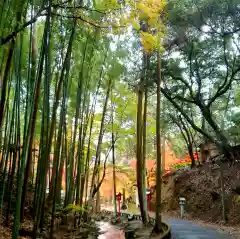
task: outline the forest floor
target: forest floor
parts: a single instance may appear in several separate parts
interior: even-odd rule
[[[11,229],[7,227],[2,227],[4,226],[0,225],[0,239],[7,239],[11,238],[12,232],[11,234]]]
[[[228,217],[228,223],[224,224],[222,220],[222,214],[221,193],[219,171],[217,167],[215,168],[211,165],[205,165],[199,168],[184,170],[180,170],[167,177],[163,181],[162,198],[163,204],[163,216],[164,220],[179,220],[179,197],[186,197],[186,203],[184,219],[188,222],[214,229],[222,233],[227,233],[235,236],[235,238],[240,238],[240,232],[239,228],[240,222],[240,194],[239,190],[240,186],[240,163],[230,168],[226,165],[223,173],[224,175],[224,184],[226,199],[225,197]],[[11,223],[9,228],[0,225],[0,239],[6,239],[11,238]],[[131,209],[135,215],[138,211],[134,205]],[[25,220],[24,224],[26,228],[31,224],[28,220]],[[154,195],[153,195],[151,208],[154,208]],[[19,238],[23,239],[26,237],[21,237]],[[150,214],[154,215],[154,212]]]
[[[14,216],[15,212],[14,210],[16,202],[15,201],[15,197],[12,200],[10,213],[9,220],[9,227],[5,226],[6,222],[6,218],[8,203],[7,199],[6,197],[3,203],[2,214],[2,216],[0,224],[0,239],[10,239],[12,236],[12,229]],[[22,224],[21,222],[21,228],[27,231],[32,231],[33,229],[33,222],[31,212],[33,201],[33,193],[30,191],[29,191],[26,196],[25,218],[23,222]],[[16,180],[13,187],[14,189],[13,193],[15,196],[16,185]],[[31,237],[19,236],[18,239],[24,239],[29,238]]]
[[[12,222],[9,226],[9,227],[4,226],[3,224],[1,225],[0,226],[0,239],[11,239],[12,237]],[[33,226],[33,222],[30,220],[24,220],[24,222],[22,224],[22,228],[23,228],[27,231],[32,231]],[[23,239],[30,238],[30,237],[19,236],[18,239]]]

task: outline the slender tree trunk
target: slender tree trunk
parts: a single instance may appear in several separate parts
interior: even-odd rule
[[[0,103],[0,130],[2,127],[2,125],[4,113],[5,102],[6,98],[7,84],[9,76],[9,74],[11,67],[11,63],[14,50],[15,42],[14,38],[9,45],[9,50],[7,59],[6,63],[3,77],[2,82],[1,98]]]
[[[63,142],[62,141],[61,154],[61,159],[59,168],[59,172],[57,182],[56,197],[56,204],[59,204],[60,206],[61,199],[61,195],[62,183],[62,179],[64,164],[64,159],[65,161],[64,154],[64,136],[62,140]]]
[[[161,127],[160,123],[161,103],[161,95],[160,91],[161,87],[161,60],[159,52],[157,55],[157,67],[156,71],[157,91],[157,98],[156,119],[156,138],[157,144],[156,142],[157,150],[157,157],[156,182],[156,210],[155,221],[154,232],[159,233],[163,232],[162,231],[162,225],[161,206],[161,195],[162,177],[161,179],[162,174],[161,169],[162,165],[161,158],[161,137],[160,133]]]
[[[43,97],[42,123],[41,132],[41,140],[40,157],[39,161],[41,162],[41,166],[39,169],[39,182],[38,195],[37,200],[35,217],[34,224],[34,231],[36,232],[43,227],[44,223],[45,205],[46,194],[47,174],[49,167],[49,146],[48,142],[49,132],[49,118],[50,120],[49,113],[50,107],[49,100],[51,76],[51,72],[50,68],[51,64],[51,53],[50,55],[51,50],[50,46],[51,40],[51,28],[52,24],[51,13],[51,1],[49,1],[48,10],[48,14],[46,20],[46,39],[44,47],[45,49],[45,70],[44,79],[43,86],[44,84]]]
[[[85,186],[86,184],[85,193],[85,198],[86,196],[85,204],[87,204],[88,194],[89,181],[88,183],[89,175],[89,170],[90,154],[91,141],[92,131],[94,118],[95,104],[92,108],[92,113],[91,120],[90,124],[88,144],[87,151],[86,159],[85,176]],[[96,104],[96,103],[97,102],[93,103]]]
[[[0,130],[2,129],[2,125],[4,116],[4,112],[6,96],[7,85],[10,71],[11,67],[11,64],[14,50],[16,41],[14,37],[9,44],[9,49],[5,67],[4,73],[2,81],[0,107]],[[19,0],[19,2],[17,2],[17,4],[16,20],[15,30],[17,30],[21,21],[22,16],[24,7],[25,4],[23,0]]]
[[[21,47],[17,51],[17,57],[19,57],[18,72],[16,79],[16,118],[15,125],[17,133],[17,138],[16,142],[18,155],[18,163],[17,184],[17,188],[15,210],[15,214],[12,232],[12,239],[17,239],[19,227],[20,217],[21,203],[22,187],[24,172],[26,157],[25,158],[26,155],[22,156],[21,158],[20,153],[21,147],[20,149],[21,142],[20,137],[21,139],[21,133],[20,112],[20,107],[21,101],[20,103],[21,83],[21,60],[20,62],[21,56],[23,39],[23,35],[21,35],[21,39],[20,43]],[[27,151],[25,150],[24,150],[25,153]]]
[[[65,119],[66,111],[66,96],[67,98],[66,91],[67,85],[65,82],[65,88],[63,92],[62,104],[60,116],[60,120],[58,129],[57,142],[58,142],[55,146],[54,154],[55,158],[54,159],[56,162],[56,167],[54,168],[55,172],[52,171],[52,174],[55,174],[55,177],[53,183],[53,192],[52,197],[53,201],[52,206],[52,216],[50,234],[50,239],[52,239],[53,235],[53,230],[55,215],[56,196],[57,192],[57,186],[58,182],[57,181],[59,173],[59,167],[60,155],[60,151],[62,144],[62,138],[63,124]]]
[[[196,165],[193,152],[193,139],[191,135],[190,129],[188,129],[186,125],[185,124],[185,123],[181,117],[179,117],[179,123],[177,122],[179,125],[180,131],[181,129],[182,134],[185,139],[187,146],[189,154],[191,161],[191,168],[194,168]],[[182,123],[182,128],[181,126]],[[185,131],[185,135],[184,133]]]
[[[85,125],[83,131],[82,143],[81,148],[81,155],[82,153],[81,160],[82,158],[81,166],[80,183],[80,194],[79,201],[80,205],[82,205],[84,192],[84,186],[86,174],[85,175],[86,169],[87,164],[86,160],[84,146],[85,148],[85,140],[87,132],[87,128],[89,119],[89,115],[88,110],[89,112],[89,104],[87,110],[85,114],[86,116],[85,121]],[[85,103],[84,104],[85,106]]]
[[[85,140],[87,131],[88,113],[87,111],[85,114],[87,118],[85,121],[83,129],[80,152],[81,156],[81,159],[79,167],[79,204],[82,205],[84,191],[85,173],[86,162],[85,153],[84,146],[85,148]]]
[[[4,130],[3,145],[0,146],[2,147],[1,154],[1,162],[0,169],[2,173],[5,167],[5,159],[7,140],[7,133],[8,125],[8,121],[10,117],[9,114],[9,110],[7,110],[7,112],[6,117]],[[9,105],[9,100],[8,103]],[[7,107],[8,109],[8,104]],[[1,209],[1,204],[0,207]],[[0,189],[1,191],[1,187]]]
[[[11,118],[9,118],[10,122],[9,132],[6,124],[6,126],[5,130],[6,130],[4,146],[4,168],[2,174],[2,182],[0,194],[0,214],[1,212],[0,218],[2,215],[2,213],[3,199],[5,195],[5,189],[7,182],[6,176],[9,160],[9,156],[11,141],[14,125],[17,122],[13,121],[16,116],[16,112],[17,96],[17,91],[15,90],[14,102],[13,103]]]
[[[96,197],[95,212],[95,213],[99,213],[100,211],[100,192],[101,191],[97,190]],[[100,182],[100,170],[98,170],[97,183],[98,186]],[[99,163],[98,168],[100,168],[100,160]]]
[[[193,147],[192,143],[189,143],[188,146],[188,150],[191,161],[191,168],[194,168],[195,166],[196,165],[194,156],[193,151]]]
[[[95,177],[97,174],[99,170],[98,166],[100,162],[99,163],[100,158],[102,142],[104,130],[104,125],[105,117],[107,110],[107,106],[109,97],[112,84],[112,79],[110,78],[108,83],[108,87],[104,104],[102,116],[100,130],[98,139],[98,143],[96,151],[96,155],[94,167],[92,178],[91,189],[91,199],[93,199],[95,194],[97,193],[96,189],[97,187]]]
[[[146,224],[147,222],[147,215],[144,209],[143,186],[143,176],[144,172],[143,157],[143,120],[142,115],[143,93],[143,89],[144,79],[142,78],[139,86],[138,93],[137,115],[137,163],[137,187],[141,214],[143,223]]]
[[[9,226],[9,219],[11,207],[12,200],[12,196],[13,186],[15,174],[16,164],[16,160],[17,152],[14,152],[13,155],[13,163],[11,175],[9,189],[10,194],[8,200],[8,206],[6,216],[6,226]]]
[[[77,22],[75,18],[73,25],[71,34],[66,54],[62,68],[61,73],[56,92],[55,96],[55,100],[53,106],[51,119],[51,123],[49,137],[48,141],[49,153],[50,153],[52,145],[53,136],[56,122],[56,114],[59,103],[63,81],[66,74],[68,74],[68,70],[70,62],[72,50],[72,46],[74,41],[76,28],[76,24]],[[55,159],[53,162],[53,167],[51,180],[49,188],[50,189],[49,194],[48,200],[50,201],[52,200],[52,196],[54,185],[55,180],[56,164],[57,164]]]
[[[65,197],[64,204],[65,208],[67,206],[68,190],[68,151],[67,136],[67,124],[65,119],[65,132],[66,130],[65,137],[64,147],[65,159]]]
[[[39,74],[37,78],[36,88],[34,100],[33,111],[30,126],[31,127],[29,143],[27,157],[24,179],[22,192],[21,209],[21,214],[20,219],[22,223],[24,216],[24,209],[26,194],[28,185],[28,181],[31,173],[30,174],[32,163],[32,151],[33,141],[35,129],[36,122],[38,109],[38,105],[40,93],[40,88],[42,75],[43,69],[43,56],[40,62],[40,69]],[[34,82],[36,73],[36,42],[34,34],[32,36],[32,62],[31,77],[30,81]]]
[[[112,90],[111,98],[112,110],[111,115],[112,113],[112,155],[113,171],[113,197],[114,211],[114,215],[117,216],[117,211],[116,194],[116,174],[115,155],[114,138],[114,116],[113,111],[114,113],[113,96],[113,92]]]
[[[89,171],[90,153],[90,148],[92,133],[94,119],[96,103],[97,98],[99,90],[101,84],[101,80],[103,72],[103,66],[100,75],[96,92],[95,96],[91,109],[91,119],[90,124],[89,135],[87,151],[86,159],[85,176],[86,174],[85,179],[86,189],[85,193],[86,197],[86,201],[85,203],[87,206],[88,191],[88,187]],[[103,63],[104,63],[106,59],[106,53],[105,58]],[[90,195],[91,193],[92,187],[91,189],[90,187]]]
[[[146,222],[148,222],[148,213],[146,192],[146,184],[147,186],[146,180],[147,170],[146,166],[147,148],[147,110],[148,99],[147,80],[147,75],[145,75],[145,92],[144,90],[145,96],[144,104],[143,121],[143,142],[142,165],[142,186],[143,208],[146,219]],[[146,56],[145,56],[146,58],[148,57]]]
[[[11,163],[11,159],[13,156],[13,160],[11,169],[11,171],[9,167],[9,169],[8,186],[8,203],[6,216],[5,223],[6,227],[10,226],[9,225],[9,219],[11,207],[12,199],[12,189],[14,177],[16,162],[15,163],[16,158],[14,157],[15,153],[13,153],[15,152],[11,153],[10,158],[10,165]]]

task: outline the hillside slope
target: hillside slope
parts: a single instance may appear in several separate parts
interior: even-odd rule
[[[220,185],[220,169],[209,165],[206,165],[199,168],[189,170],[179,170],[168,176],[163,178],[162,198],[164,211],[174,211],[179,210],[179,197],[186,197],[186,212],[190,217],[213,222],[220,222],[222,218],[221,190]],[[239,215],[240,207],[240,165],[234,165],[234,167],[229,168],[226,164],[223,171],[224,177],[225,198],[228,216],[228,223],[233,225],[240,223],[240,213]],[[153,195],[151,209],[154,210],[155,204],[155,195]]]

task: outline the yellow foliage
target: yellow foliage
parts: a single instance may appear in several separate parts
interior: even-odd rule
[[[139,36],[143,47],[145,51],[150,52],[157,50],[163,50],[161,43],[163,38],[166,33],[166,27],[162,24],[160,19],[163,15],[166,4],[166,0],[125,0],[124,5],[119,4],[119,0],[94,0],[96,9],[109,13],[105,19],[107,19],[107,23],[103,27],[110,30],[112,34],[119,34],[124,29],[130,26],[135,30],[139,32]],[[141,29],[140,22],[145,22],[151,31],[144,32],[139,30]],[[103,25],[101,24],[95,24],[98,25]]]
[[[133,28],[133,29],[138,30],[140,30],[140,26],[139,22],[135,20],[135,22],[134,20],[132,24]]]
[[[143,47],[146,52],[150,52],[154,51],[157,47],[157,42],[158,42],[155,36],[147,32],[145,32],[141,31],[140,34],[141,44],[142,42]]]
[[[136,24],[137,22],[144,21],[147,23],[148,28],[152,30],[150,33],[150,31],[146,32],[140,31],[140,39],[143,47],[146,52],[151,52],[155,50],[163,51],[162,43],[162,39],[166,33],[166,27],[161,23],[160,18],[160,17],[164,11],[164,9],[166,5],[166,1],[164,0],[139,0],[136,4],[130,0],[132,10],[135,14],[135,18],[133,18],[132,23],[133,28],[137,30],[140,29],[140,25],[137,29]]]

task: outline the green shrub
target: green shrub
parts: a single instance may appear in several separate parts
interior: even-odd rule
[[[184,162],[182,163],[173,164],[172,167],[172,168],[176,169],[180,169],[186,167],[186,166],[189,167],[191,166],[191,162]]]
[[[84,205],[83,206],[71,204],[70,203],[67,207],[62,210],[63,213],[76,212],[83,212],[87,211],[88,208]]]

